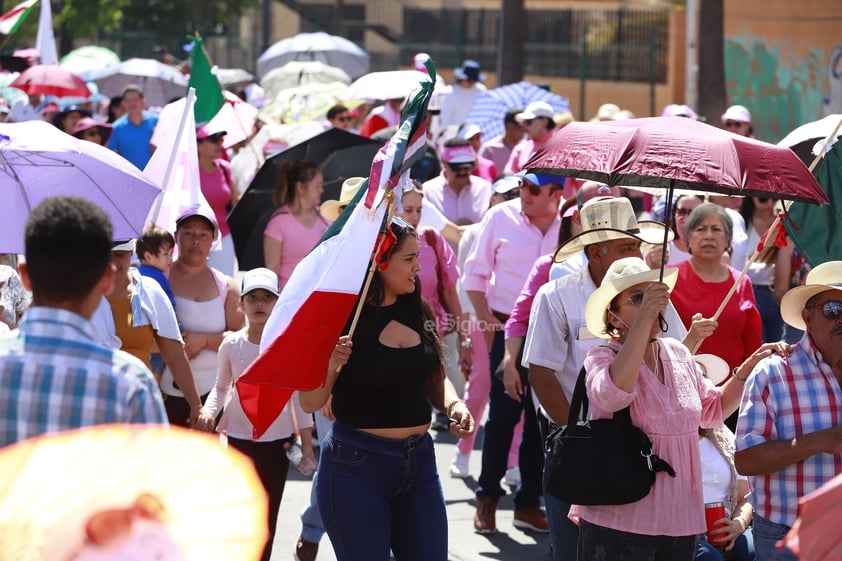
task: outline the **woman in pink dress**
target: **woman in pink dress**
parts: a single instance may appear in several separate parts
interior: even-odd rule
[[[588,330],[610,340],[606,345],[592,348],[585,361],[587,394],[590,401],[590,418],[607,418],[629,406],[632,422],[649,436],[656,454],[674,468],[676,476],[659,471],[649,494],[639,501],[626,505],[572,506],[569,516],[580,523],[578,561],[652,560],[690,561],[694,558],[697,536],[706,530],[702,491],[702,472],[697,430],[722,427],[724,416],[737,409],[745,379],[759,360],[780,349],[777,345],[763,345],[742,363],[728,382],[718,388],[705,378],[686,347],[672,338],[660,338],[659,315],[664,312],[678,275],[676,269],[668,269],[663,283],[658,282],[658,270],[650,271],[640,258],[624,258],[613,263],[598,289],[589,298],[585,312]]]
[[[276,205],[282,205],[273,215],[265,228],[263,241],[265,266],[279,275],[281,291],[288,281],[295,267],[317,243],[330,224],[320,213],[319,205],[323,191],[323,176],[316,162],[304,160],[288,162],[284,162],[279,172],[278,184],[273,195],[273,200]]]

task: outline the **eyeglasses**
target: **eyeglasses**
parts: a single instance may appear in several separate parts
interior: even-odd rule
[[[675,215],[681,217],[685,217],[690,215],[693,209],[681,208],[676,208],[675,211]]]
[[[636,307],[640,307],[643,301],[644,297],[644,292],[636,292],[629,296],[623,303],[628,303]]]
[[[744,123],[739,121],[731,120],[726,120],[724,124],[725,128],[737,128],[741,127]]]
[[[822,315],[829,320],[838,320],[842,314],[842,302],[835,300],[829,301],[822,304],[816,304],[804,306],[808,308],[821,307]]]

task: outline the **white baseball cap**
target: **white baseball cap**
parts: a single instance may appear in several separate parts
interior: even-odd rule
[[[261,267],[246,272],[243,278],[241,292],[241,296],[244,296],[250,292],[259,289],[263,289],[277,296],[280,296],[279,283],[276,273],[267,268]]]

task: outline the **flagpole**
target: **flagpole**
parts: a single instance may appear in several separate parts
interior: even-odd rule
[[[357,303],[352,321],[348,332],[346,335],[350,340],[353,336],[368,292],[377,265],[376,256],[378,255],[385,240],[386,236],[380,235],[374,250],[369,268],[367,272],[365,281]],[[396,209],[394,190],[389,190],[384,196],[387,202],[386,214],[385,218],[386,224],[386,229],[390,227],[391,220]],[[339,373],[342,369],[342,364],[335,370]]]
[[[175,149],[171,153],[164,176],[161,187],[162,191],[156,202],[154,210],[152,214],[152,224],[157,223],[162,204],[166,193],[178,153],[178,147],[180,144],[189,112],[193,110],[193,104],[195,100],[195,88],[190,87],[188,91],[185,105],[177,131],[174,145]]]
[[[780,213],[767,230],[763,237],[764,243],[759,252],[756,247],[740,274],[732,286],[712,318],[716,321],[721,314],[752,265],[763,251],[769,248],[774,242],[775,236],[773,234],[778,228],[782,228],[781,219]],[[819,163],[824,156],[831,142],[837,135],[842,127],[842,117],[834,129],[826,139],[821,149],[815,157],[809,168],[811,175]],[[784,213],[788,210],[793,201],[784,201]],[[703,340],[699,340],[692,350],[692,354],[696,353]]]

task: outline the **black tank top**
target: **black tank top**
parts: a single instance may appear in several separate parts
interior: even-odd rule
[[[421,344],[408,348],[397,348],[386,346],[379,341],[381,331],[393,320],[414,329],[410,309],[399,299],[394,305],[380,307],[365,303],[353,338],[353,348],[349,361],[339,374],[333,389],[332,410],[338,421],[352,428],[396,428],[416,426],[429,422],[431,411],[427,395],[428,381],[433,373],[441,367],[434,348],[421,337]]]

